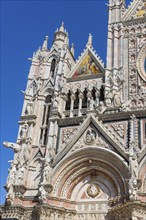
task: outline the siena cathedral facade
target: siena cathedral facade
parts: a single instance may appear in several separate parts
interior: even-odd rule
[[[92,37],[90,33],[84,51],[76,61],[74,55],[74,46],[69,47],[68,35],[63,23],[60,28],[56,30],[52,47],[48,50],[48,36],[44,41],[43,45],[33,55],[26,88],[24,95],[24,102],[19,125],[18,137],[16,143],[4,142],[4,146],[14,150],[14,156],[5,187],[7,192],[5,204],[0,209],[1,219],[6,220],[93,220],[146,220],[146,93],[146,0],[133,0],[127,9],[125,5],[125,0],[109,0],[109,11],[106,65],[96,53],[92,45]]]

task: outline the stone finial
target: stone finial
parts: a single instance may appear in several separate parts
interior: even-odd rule
[[[42,49],[43,51],[47,51],[48,49],[48,39],[49,37],[47,35],[46,37],[43,44]]]
[[[64,32],[65,31],[64,28],[64,22],[62,22],[60,27],[59,31]]]
[[[91,48],[92,46],[92,36],[90,32],[89,34],[88,41],[86,45],[86,47],[87,47]]]
[[[75,52],[74,48],[74,44],[72,42],[71,47],[71,52],[74,57],[74,52]]]

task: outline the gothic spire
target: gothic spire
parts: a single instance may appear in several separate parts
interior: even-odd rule
[[[48,49],[48,36],[46,36],[46,37],[43,44],[42,49],[43,51],[47,51]]]
[[[91,48],[92,46],[92,36],[90,32],[89,34],[88,41],[86,45],[86,47],[87,47]]]
[[[64,26],[64,22],[62,22],[60,27],[59,31],[64,32],[65,32]]]

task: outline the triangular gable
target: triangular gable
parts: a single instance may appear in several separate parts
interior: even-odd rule
[[[84,77],[90,75],[98,75],[100,73],[104,73],[104,65],[102,61],[99,56],[97,56],[95,52],[90,48],[86,48],[81,56],[80,56],[75,65],[68,75],[67,74],[67,78],[75,78],[79,77],[84,76]]]
[[[130,20],[134,18],[140,18],[146,16],[146,2],[145,4],[143,0],[133,0],[130,4],[126,11],[125,12],[123,16],[123,20],[125,21]]]
[[[133,16],[138,18],[146,16],[146,3],[144,3],[144,5],[137,11],[135,16]]]
[[[127,160],[128,160],[128,158],[126,154],[123,146],[119,146],[119,144],[115,142],[115,141],[108,132],[102,124],[93,116],[88,116],[87,118],[72,138],[72,139],[69,144],[68,144],[57,154],[53,164],[54,166],[72,149],[75,144],[80,138],[84,133],[90,125],[92,123],[97,130],[101,133],[106,142],[107,142],[120,154]]]

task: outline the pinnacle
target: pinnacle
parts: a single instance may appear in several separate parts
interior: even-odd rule
[[[89,34],[88,41],[86,45],[86,47],[90,47],[91,49],[92,45],[92,38],[93,38],[90,32]]]
[[[44,51],[48,50],[48,39],[49,37],[47,35],[46,37],[43,44],[42,49]]]
[[[60,31],[64,32],[65,31],[64,28],[64,22],[62,22],[59,30]]]

